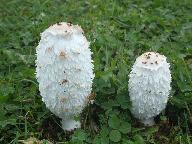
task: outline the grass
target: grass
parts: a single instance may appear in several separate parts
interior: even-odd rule
[[[19,141],[34,137],[38,139],[57,143],[74,144],[88,143],[101,144],[115,143],[126,144],[192,144],[192,35],[192,0],[134,0],[108,0],[104,1],[98,0],[81,1],[71,0],[37,0],[33,1],[29,0],[1,0],[0,7],[0,115],[0,143],[4,144],[11,143],[19,143]],[[61,21],[66,21],[81,25],[89,41],[91,41],[91,48],[94,54],[93,56],[96,76],[94,81],[93,92],[97,94],[95,104],[87,107],[81,115],[83,127],[73,133],[66,133],[61,129],[58,118],[53,115],[42,103],[34,73],[35,71],[35,49],[40,38],[40,33],[50,25]],[[171,64],[172,78],[173,76],[171,96],[166,110],[156,117],[156,125],[152,127],[148,128],[143,127],[137,120],[132,117],[129,110],[131,104],[129,100],[127,89],[128,75],[135,60],[141,54],[147,51],[156,51],[166,56]]]

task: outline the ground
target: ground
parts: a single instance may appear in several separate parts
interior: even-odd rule
[[[45,143],[49,141],[54,143],[77,144],[91,143],[98,144],[111,144],[115,143],[124,144],[192,144],[192,117],[191,113],[192,109],[192,6],[192,0],[104,0],[89,0],[85,1],[69,0],[8,0],[1,0],[0,7],[0,115],[0,143],[4,144],[11,143],[18,143],[29,138],[34,139],[38,139]],[[62,21],[66,21],[81,25],[85,32],[86,37],[91,43],[90,47],[93,53],[93,57],[95,69],[94,70],[96,76],[94,80],[93,91],[96,95],[96,99],[94,104],[87,107],[81,115],[82,127],[74,132],[65,132],[61,129],[59,119],[47,109],[42,101],[38,89],[38,84],[35,78],[35,51],[40,39],[40,33],[52,24]],[[131,104],[129,100],[128,90],[127,86],[128,82],[128,75],[134,62],[137,57],[147,51],[153,51],[158,52],[166,56],[168,61],[171,65],[172,81],[172,89],[167,107],[160,115],[156,117],[156,125],[152,127],[145,127],[141,124],[131,115],[130,110]]]

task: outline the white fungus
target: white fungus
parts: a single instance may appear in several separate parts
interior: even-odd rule
[[[88,104],[89,100],[89,95],[91,94],[92,86],[92,82],[94,77],[93,70],[93,66],[91,58],[92,53],[89,47],[89,43],[86,38],[83,34],[83,31],[80,26],[69,23],[62,22],[54,25],[45,30],[41,35],[41,39],[38,46],[36,50],[37,54],[36,67],[36,77],[39,84],[40,95],[42,96],[42,101],[45,102],[47,108],[53,113],[62,119],[62,128],[69,131],[80,127],[80,122],[74,119],[77,116],[81,113],[84,107]]]
[[[128,86],[129,90],[129,94],[132,104],[132,108],[131,110],[134,116],[140,120],[144,125],[146,125],[150,126],[154,124],[154,117],[160,113],[166,106],[171,88],[170,84],[171,82],[171,74],[169,69],[170,65],[166,62],[166,57],[158,53],[152,52],[146,52],[137,58],[132,68],[132,70],[129,76],[129,82]]]

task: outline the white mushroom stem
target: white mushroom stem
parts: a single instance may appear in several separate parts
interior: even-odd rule
[[[69,131],[73,130],[77,128],[80,128],[81,127],[81,123],[80,122],[73,119],[62,119],[62,123],[61,121],[63,130]]]
[[[155,123],[153,118],[148,118],[150,119],[145,119],[141,120],[141,124],[142,123],[146,126],[153,126]]]

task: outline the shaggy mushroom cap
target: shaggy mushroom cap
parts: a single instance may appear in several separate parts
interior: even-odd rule
[[[132,68],[132,70],[129,76],[130,77],[129,82],[129,95],[132,102],[132,112],[134,116],[142,121],[144,121],[152,118],[160,113],[166,106],[171,88],[170,84],[171,82],[171,76],[169,68],[170,66],[168,62],[167,64],[166,58],[165,56],[158,54],[160,53],[150,52],[146,52],[137,58]]]
[[[160,53],[151,52],[147,52],[143,54],[136,59],[135,66],[142,68],[153,70],[157,70],[165,64],[167,63],[166,61],[166,57],[162,55],[158,54]]]
[[[59,36],[64,37],[76,34],[78,34],[82,35],[84,33],[82,29],[79,25],[73,25],[72,23],[60,22],[62,23],[58,23],[51,26],[43,32],[41,36],[44,37],[45,35],[45,37],[50,34],[54,35],[55,36]]]
[[[55,114],[59,117],[63,119],[69,119],[79,114],[89,101],[89,97],[92,89],[92,82],[94,77],[93,70],[93,66],[91,56],[92,53],[89,48],[89,43],[86,38],[83,34],[83,31],[80,26],[69,23],[62,22],[54,25],[45,30],[41,35],[41,39],[38,46],[36,50],[37,54],[36,67],[36,78],[39,83],[39,87],[40,93],[42,97],[42,101],[45,102],[47,108],[51,110]]]

